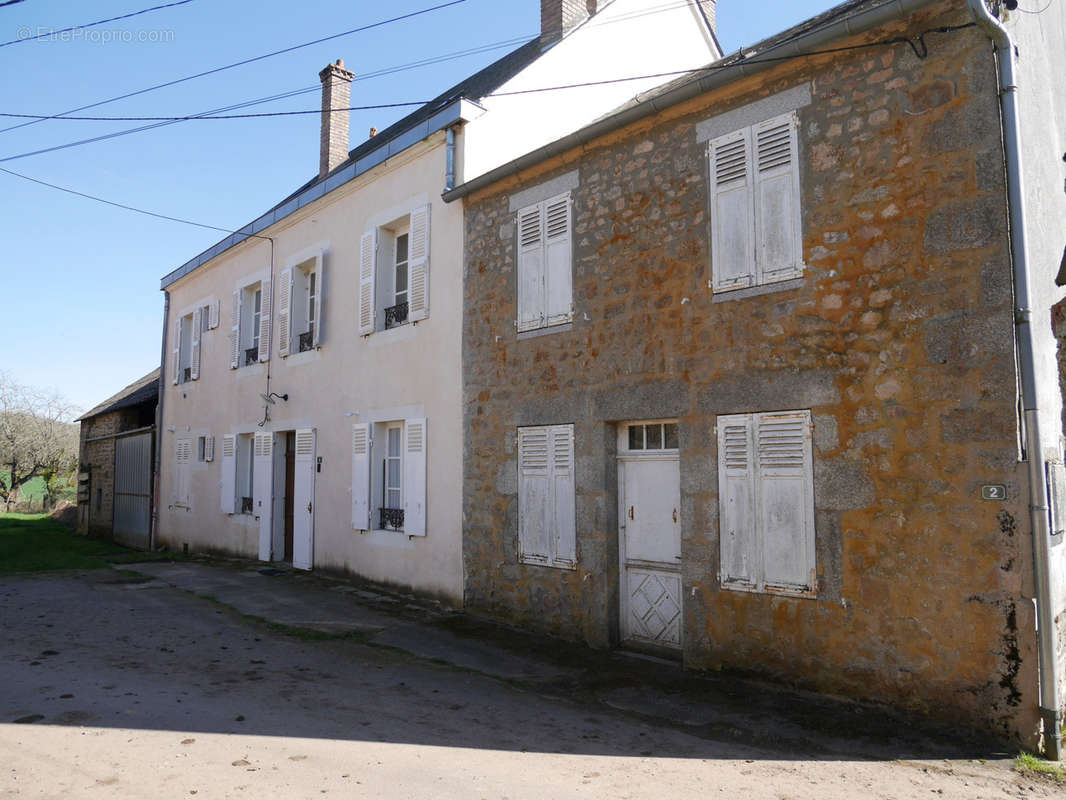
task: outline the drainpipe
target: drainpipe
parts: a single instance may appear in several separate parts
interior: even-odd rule
[[[149,552],[154,550],[158,532],[161,459],[165,386],[165,377],[167,373],[166,356],[167,350],[166,339],[170,324],[169,318],[170,302],[170,292],[164,289],[164,312],[160,362],[160,369],[154,441],[154,462],[152,492],[152,513],[150,525],[148,548]]]
[[[999,72],[1000,102],[1004,143],[1009,208],[1010,242],[1013,261],[1015,330],[1022,390],[1023,417],[1029,476],[1029,500],[1033,542],[1038,633],[1040,708],[1044,724],[1045,756],[1058,761],[1061,753],[1061,725],[1058,707],[1058,676],[1055,662],[1057,649],[1054,610],[1050,589],[1048,501],[1043,465],[1043,452],[1040,431],[1031,317],[1030,286],[1025,219],[1021,144],[1013,43],[1009,33],[984,5],[984,0],[966,0],[973,18],[995,44]]]

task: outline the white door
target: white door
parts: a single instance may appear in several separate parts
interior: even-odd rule
[[[682,643],[680,488],[679,458],[676,439],[676,423],[634,423],[622,426],[623,430],[633,427],[639,428],[641,449],[630,449],[631,435],[620,437],[619,475],[621,598],[622,635],[624,640],[678,649]],[[658,427],[657,436],[646,435],[644,429]],[[673,426],[664,438],[663,429],[665,425]]]
[[[293,568],[311,570],[313,561],[314,490],[316,463],[316,446],[314,429],[303,429],[295,431],[295,445],[293,495]]]

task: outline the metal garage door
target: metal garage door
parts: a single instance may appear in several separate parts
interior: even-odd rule
[[[149,539],[151,508],[151,466],[152,432],[146,432],[116,439],[115,459],[114,536],[115,540],[125,545],[145,550],[149,549]]]

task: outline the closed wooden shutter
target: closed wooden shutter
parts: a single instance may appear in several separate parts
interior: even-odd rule
[[[412,536],[425,536],[427,519],[426,497],[427,489],[427,427],[425,418],[412,418],[405,420],[405,439],[403,467],[404,471],[403,484],[404,532]]]
[[[324,323],[323,312],[324,303],[323,299],[326,288],[326,282],[324,273],[325,255],[321,253],[316,257],[315,268],[316,292],[314,302],[314,319],[312,339],[313,346],[317,348],[323,340],[323,327]]]
[[[576,564],[576,524],[575,501],[574,439],[572,425],[553,426],[550,430],[551,443],[552,475],[552,561],[555,566],[571,567]]]
[[[549,426],[518,428],[519,505],[519,559],[525,563],[551,564],[550,534],[552,497],[551,474],[551,439]]]
[[[181,381],[181,376],[182,372],[181,361],[182,318],[179,317],[175,322],[174,335],[173,358],[173,384],[178,385]]]
[[[420,321],[428,316],[429,304],[429,260],[430,238],[430,205],[425,205],[413,211],[410,216],[409,253],[408,271],[409,279],[409,321]]]
[[[270,561],[272,556],[273,482],[273,442],[274,434],[270,432],[255,433],[253,445],[253,503],[254,513],[259,521],[259,561]]]
[[[352,508],[352,526],[354,530],[371,530],[370,511],[371,447],[371,426],[366,423],[352,424],[352,481],[351,486]]]
[[[756,584],[755,475],[754,455],[752,440],[752,416],[747,414],[719,416],[717,421],[720,543],[720,580],[725,585],[752,587]]]
[[[287,357],[290,353],[292,335],[291,328],[293,289],[293,268],[286,268],[280,271],[277,302],[278,308],[279,357]]]
[[[797,135],[798,120],[793,112],[761,123],[753,128],[753,139],[756,153],[755,232],[757,282],[770,282],[799,277],[802,273],[802,237],[800,228]]]
[[[360,245],[359,289],[358,307],[359,321],[359,331],[361,335],[367,335],[373,333],[375,328],[375,294],[376,266],[378,243],[377,228],[362,234]]]
[[[550,325],[565,323],[573,318],[572,277],[572,234],[570,193],[566,193],[546,201],[544,215],[546,279],[546,317],[545,324]]]
[[[215,454],[215,437],[210,435],[205,437],[204,456],[205,462],[213,462]]]
[[[812,442],[810,411],[764,413],[756,417],[757,505],[757,526],[761,534],[764,582],[766,587],[805,592],[812,589],[815,581]]]
[[[314,429],[300,429],[295,431],[294,439],[295,447],[293,471],[293,567],[297,569],[311,570],[313,562],[314,495],[316,460],[316,439]]]
[[[710,194],[712,238],[712,284],[715,291],[752,286],[755,281],[754,222],[754,197],[751,172],[751,135],[750,127],[712,140],[710,144]]]
[[[209,302],[208,325],[208,329],[212,330],[218,328],[220,321],[220,302],[218,298],[214,298]]]
[[[222,438],[221,467],[221,478],[220,482],[221,494],[221,513],[231,514],[235,513],[236,501],[236,479],[237,469],[236,446],[236,434],[224,434]]]
[[[241,348],[240,331],[242,304],[242,290],[235,290],[232,295],[230,341],[231,369],[237,369],[240,365]]]
[[[545,300],[546,266],[544,260],[543,204],[538,204],[519,211],[518,226],[517,291],[518,311],[517,328],[519,332],[543,326],[545,317]]]
[[[198,308],[194,311],[192,323],[191,337],[190,341],[191,345],[190,360],[190,380],[198,380],[200,376],[201,356],[201,340],[202,310]]]
[[[271,351],[272,307],[272,280],[268,280],[261,283],[261,310],[259,332],[258,362],[264,362],[269,360]]]

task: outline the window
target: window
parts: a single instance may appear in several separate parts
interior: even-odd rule
[[[233,467],[235,474],[236,494],[239,504],[239,513],[246,514],[254,513],[253,497],[254,485],[254,434],[238,434],[236,438],[236,449]]]
[[[799,119],[794,111],[713,139],[709,144],[713,290],[717,292],[737,289],[797,278],[803,274],[797,129]]]
[[[202,436],[197,437],[197,462],[206,462],[206,437]]]
[[[571,321],[573,317],[572,280],[571,208],[570,192],[563,194],[519,210],[517,215],[518,259],[517,279],[518,309],[517,328],[519,332],[561,324]]]
[[[519,509],[519,560],[524,563],[573,569],[576,565],[576,536],[574,458],[574,429],[572,424],[550,426],[524,427],[518,429]]]
[[[720,542],[721,560],[720,578],[723,588],[762,592],[813,595],[816,589],[813,481],[812,426],[809,410],[719,416],[717,421]]]
[[[648,450],[675,450],[679,448],[678,433],[678,425],[675,421],[666,423],[634,424],[628,426],[628,449],[637,451]]]
[[[172,499],[172,505],[190,507],[190,473],[193,454],[193,440],[189,437],[176,438],[175,445],[175,472]]]
[[[231,361],[230,365],[233,369],[269,360],[271,337],[271,281],[263,281],[244,286],[233,292],[230,337]]]
[[[280,274],[278,293],[278,319],[279,353],[282,357],[311,350],[320,346],[321,339],[323,254],[319,253],[314,256],[282,270]]]
[[[405,420],[357,424],[352,427],[352,524],[355,530],[401,531],[410,536],[426,536],[426,509],[427,427],[425,418],[410,418]]]
[[[430,206],[426,205],[415,209],[410,213],[386,225],[373,228],[362,235],[360,249],[359,328],[362,335],[396,327],[409,321],[416,322],[428,317],[429,301]]]
[[[200,367],[200,352],[202,317],[202,309],[198,308],[193,312],[180,317],[176,322],[173,354],[174,362],[173,384],[179,384],[199,379]]]

